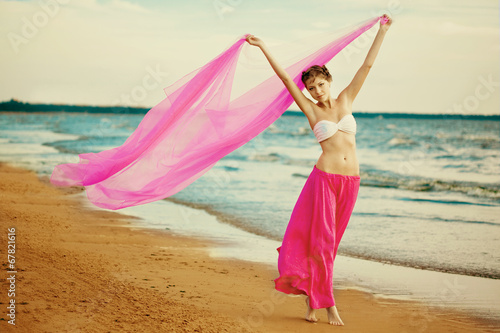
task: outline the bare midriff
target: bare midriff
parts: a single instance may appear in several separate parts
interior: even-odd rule
[[[323,151],[316,164],[317,168],[328,173],[355,176],[359,176],[359,165],[356,153],[356,148],[355,135],[353,134],[338,131],[334,135],[320,143]]]

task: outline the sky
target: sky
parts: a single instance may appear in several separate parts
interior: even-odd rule
[[[387,34],[375,63],[353,106],[353,112],[395,112],[473,114],[500,114],[500,63],[499,2],[491,0],[462,1],[458,0],[327,0],[278,0],[195,0],[191,1],[155,0],[61,0],[11,1],[0,0],[0,61],[1,78],[0,101],[14,99],[34,103],[60,103],[94,105],[119,105],[153,107],[165,97],[163,89],[214,58],[244,34],[250,33],[262,38],[281,62],[295,54],[280,54],[281,45],[299,45],[297,40],[317,40],[326,34],[385,13],[393,17],[394,22]],[[336,96],[350,81],[363,61],[377,30],[376,25],[327,64],[334,78],[332,93]],[[265,73],[267,64],[261,62],[254,72]]]

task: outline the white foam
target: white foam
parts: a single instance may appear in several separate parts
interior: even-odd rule
[[[71,134],[62,133],[58,133],[50,131],[42,130],[2,130],[1,135],[3,137],[9,138],[12,140],[24,142],[46,143],[51,142],[67,140],[78,140],[79,136]]]
[[[63,140],[75,140],[80,137],[70,134],[56,133],[51,131],[37,130],[2,130],[0,141],[0,159],[13,165],[35,171],[42,174],[50,173],[55,165],[61,163],[68,163],[74,160],[78,161],[78,157],[74,156],[72,157],[66,154],[62,154],[54,147],[43,145],[45,143]]]
[[[293,159],[298,159],[317,160],[321,153],[321,146],[317,145],[305,148],[285,146],[274,146],[271,145],[260,148],[258,151],[259,154],[269,154],[273,153],[282,156],[286,156]]]
[[[48,146],[44,146],[39,144],[25,143],[0,143],[0,156],[2,157],[5,155],[13,155],[40,154],[59,153],[55,148]]]
[[[498,183],[499,179],[498,174],[494,173],[497,169],[495,163],[492,168],[484,173],[474,172],[463,172],[463,168],[452,170],[449,166],[454,164],[461,165],[464,161],[456,161],[456,162],[439,159],[437,154],[431,155],[425,155],[418,149],[404,151],[399,154],[392,154],[382,153],[374,149],[361,148],[357,148],[361,163],[367,162],[378,170],[392,172],[406,176],[417,176],[425,178],[431,178],[449,181],[463,182],[465,178],[468,181],[484,183]]]
[[[35,155],[4,155],[0,154],[0,159],[2,162],[6,162],[14,166],[24,168],[35,172],[40,175],[50,175],[56,165],[60,164],[69,163],[78,163],[78,157],[74,155],[55,153],[51,154]]]
[[[63,140],[77,140],[79,136],[71,134],[55,133],[55,132],[40,130],[2,130],[0,134],[3,138],[0,138],[0,160],[11,164],[15,166],[32,170],[40,174],[50,174],[55,165],[66,163],[76,163],[80,160],[77,155],[60,153],[57,149],[51,146],[43,145],[46,143]]]

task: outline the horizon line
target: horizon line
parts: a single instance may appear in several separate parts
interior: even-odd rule
[[[407,111],[376,111],[361,110],[357,111],[353,111],[352,114],[365,115],[398,115],[402,116],[406,115],[427,116],[437,116],[460,117],[491,117],[500,119],[500,113],[483,114],[465,113],[448,113]],[[138,109],[146,111],[151,109],[155,106],[148,107],[150,106],[116,105],[107,105],[85,104],[52,103],[29,102],[25,102],[12,98],[10,100],[0,101],[0,106],[11,103],[38,106],[63,106],[83,108],[87,107],[92,108],[123,108]],[[294,109],[288,109],[283,113],[296,113],[305,116],[305,115],[302,111]],[[0,110],[0,112],[24,112],[20,110]],[[24,111],[27,112],[38,112],[36,111]],[[55,112],[65,112],[63,111],[52,111]],[[43,112],[52,112],[50,111],[40,111]]]

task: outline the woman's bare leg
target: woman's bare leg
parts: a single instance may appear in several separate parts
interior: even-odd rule
[[[336,306],[331,307],[325,309],[327,310],[329,324],[337,326],[343,326],[344,324],[339,315],[337,310]]]
[[[312,309],[309,305],[309,298],[308,296],[306,297],[307,311],[305,319],[310,322],[316,322],[318,321],[315,315],[316,309]]]

